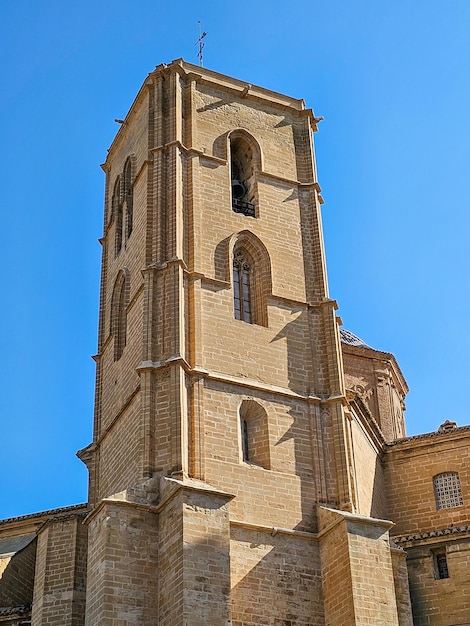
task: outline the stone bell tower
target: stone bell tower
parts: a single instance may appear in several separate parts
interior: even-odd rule
[[[106,190],[94,435],[92,444],[80,453],[90,472],[89,547],[86,624],[134,624],[185,625],[272,624],[319,625],[325,623],[318,508],[355,513],[342,365],[335,303],[328,294],[312,134],[318,121],[301,101],[177,60],[150,73],[120,128],[104,164]],[[323,515],[332,525],[333,513]]]

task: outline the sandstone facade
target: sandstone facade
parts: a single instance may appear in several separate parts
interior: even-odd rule
[[[89,504],[0,522],[0,624],[96,626],[237,626],[452,625],[470,623],[468,584],[470,479],[467,463],[470,429],[446,423],[438,433],[405,438],[404,407],[407,385],[393,355],[373,349],[341,327],[327,285],[320,211],[322,200],[316,174],[312,137],[318,120],[303,102],[178,60],[156,68],[146,79],[113,143],[103,166],[106,184],[95,413],[93,442],[78,454],[89,468]]]

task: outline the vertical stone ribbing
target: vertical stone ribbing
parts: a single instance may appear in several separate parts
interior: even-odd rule
[[[190,452],[189,467],[190,475],[201,480],[205,480],[205,464],[206,454],[204,442],[204,417],[205,413],[204,398],[204,379],[200,376],[193,376],[192,383],[189,410],[190,428],[189,426],[190,439],[189,454]]]

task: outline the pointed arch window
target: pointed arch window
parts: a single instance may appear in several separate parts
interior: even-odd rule
[[[123,225],[123,205],[121,201],[120,189],[121,183],[120,177],[118,177],[115,184],[113,193],[112,202],[112,208],[113,218],[115,222],[115,255],[118,255],[122,247],[123,235],[122,231]]]
[[[234,313],[235,319],[244,321],[248,323],[252,323],[252,310],[253,306],[252,299],[252,277],[253,267],[251,259],[243,249],[235,250],[233,262],[233,277],[234,299]]]
[[[115,223],[115,255],[117,256],[121,251],[124,242],[128,239],[132,232],[133,228],[133,184],[132,180],[133,162],[133,155],[127,159],[122,172],[117,178],[113,189],[112,202],[112,214],[111,218]]]
[[[272,291],[271,268],[269,254],[262,241],[247,229],[234,236],[230,244],[231,253],[226,265],[227,271],[230,267],[230,275],[228,279],[232,281],[233,309],[235,319],[259,326],[268,326],[268,298]]]
[[[111,333],[114,337],[114,360],[116,361],[120,359],[126,346],[127,334],[126,290],[126,279],[123,271],[117,277],[113,291],[111,306]]]
[[[248,139],[245,132],[237,129],[230,137],[230,154],[232,209],[235,213],[240,213],[247,216],[256,217],[257,192],[256,173],[258,160],[252,145],[256,144],[253,138]]]
[[[111,205],[111,209],[110,222],[116,219],[121,199],[120,198],[120,190],[121,184],[120,175],[116,179],[113,190]]]
[[[123,174],[124,180],[124,201],[126,209],[126,240],[132,232],[133,228],[133,197],[132,174],[132,163],[130,158],[128,158],[125,165]]]

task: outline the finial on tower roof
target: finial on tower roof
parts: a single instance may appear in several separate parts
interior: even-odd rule
[[[196,41],[195,45],[199,45],[199,50],[197,55],[199,59],[200,66],[202,67],[203,65],[203,50],[205,46],[205,44],[203,41],[207,34],[208,33],[204,31],[201,35],[201,23],[199,19],[198,22],[198,32],[199,36],[197,41]]]

